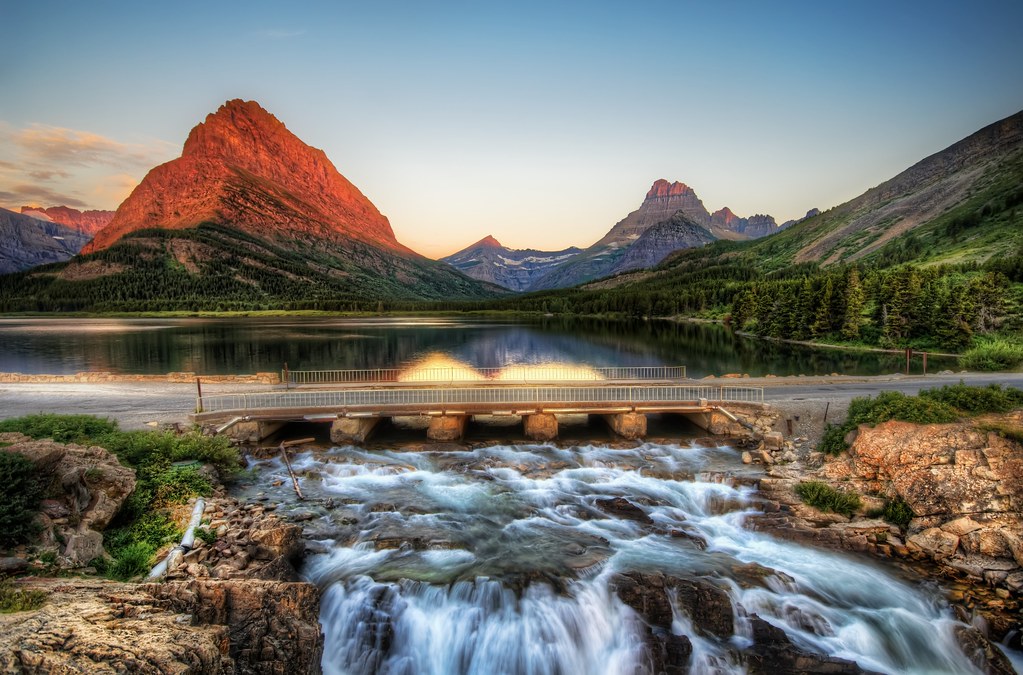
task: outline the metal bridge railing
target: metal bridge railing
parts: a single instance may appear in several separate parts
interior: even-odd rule
[[[293,385],[353,384],[393,383],[397,382],[426,383],[485,382],[543,383],[573,381],[614,381],[651,380],[670,381],[686,379],[686,366],[616,367],[593,368],[585,366],[510,366],[503,368],[463,368],[443,367],[418,369],[414,368],[398,368],[351,370],[282,370],[282,381]]]
[[[356,389],[328,391],[294,391],[204,396],[196,400],[199,412],[250,411],[265,409],[362,408],[407,406],[411,408],[471,405],[485,405],[517,407],[557,404],[581,405],[592,404],[609,404],[638,405],[648,402],[697,402],[705,399],[708,403],[729,402],[763,402],[763,389],[749,387],[677,386],[658,386],[542,387],[500,387]]]

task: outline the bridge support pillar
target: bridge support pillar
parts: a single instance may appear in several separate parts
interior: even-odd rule
[[[525,436],[530,440],[543,442],[553,440],[558,437],[558,421],[555,415],[550,413],[537,413],[529,415],[523,415],[523,426]]]
[[[644,438],[647,432],[647,418],[645,414],[639,413],[619,413],[617,414],[608,414],[603,416],[608,425],[615,434],[623,438],[630,440],[634,440]]]
[[[341,444],[361,444],[367,441],[383,418],[374,417],[372,418],[340,418],[331,423],[330,437],[331,442]]]
[[[724,436],[735,435],[741,435],[744,431],[742,426],[719,411],[715,410],[710,410],[705,412],[689,413],[683,413],[687,418],[697,426],[713,435],[720,435]]]
[[[228,434],[231,438],[244,443],[258,443],[274,433],[284,426],[284,422],[256,421],[240,421],[232,426],[228,431]]]
[[[468,415],[444,415],[431,418],[427,434],[428,439],[432,441],[456,441],[462,439],[468,420]]]

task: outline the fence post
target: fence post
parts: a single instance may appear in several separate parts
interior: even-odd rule
[[[202,397],[201,382],[199,377],[196,377],[197,395],[197,413],[204,413],[203,406]]]

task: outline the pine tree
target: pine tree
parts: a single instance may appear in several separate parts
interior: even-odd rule
[[[844,309],[841,327],[842,338],[849,340],[857,340],[860,336],[861,316],[865,300],[865,296],[857,268],[851,267],[847,275],[844,291]]]

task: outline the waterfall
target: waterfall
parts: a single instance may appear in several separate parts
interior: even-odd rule
[[[324,590],[321,620],[326,636],[323,667],[327,674],[627,674],[654,672],[653,642],[670,634],[685,646],[689,672],[746,673],[756,620],[781,630],[796,650],[854,661],[862,669],[894,673],[980,673],[956,642],[958,624],[936,585],[896,573],[869,558],[797,545],[745,527],[749,515],[757,512],[756,493],[740,479],[744,470],[733,448],[645,444],[637,448],[501,446],[455,453],[370,453],[352,448],[296,458],[296,468],[309,477],[302,489],[332,503],[309,527],[324,552],[309,557],[303,573]],[[614,593],[615,576],[625,572],[660,573],[667,579],[670,610],[666,625],[654,627]],[[714,634],[688,613],[671,580],[696,580],[730,600],[732,635]],[[262,463],[262,481],[280,480],[280,466],[271,461]]]

